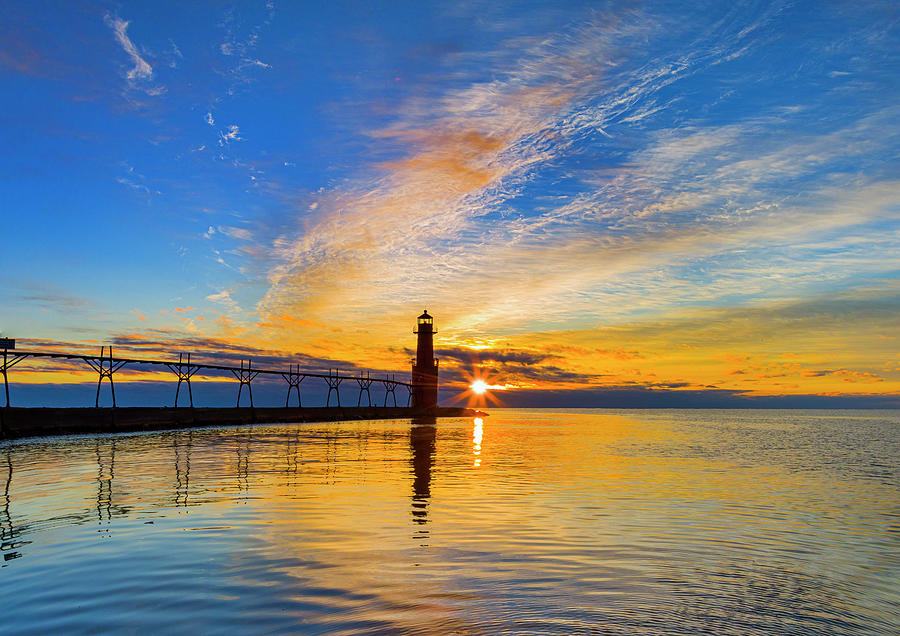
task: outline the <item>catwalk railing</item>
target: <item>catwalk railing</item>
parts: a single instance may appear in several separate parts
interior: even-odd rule
[[[177,380],[174,404],[177,408],[181,385],[186,383],[190,407],[194,407],[190,380],[196,373],[206,371],[226,371],[231,373],[239,383],[236,406],[240,407],[240,398],[245,385],[248,391],[250,407],[253,407],[252,382],[259,375],[279,375],[287,384],[285,407],[289,406],[292,391],[296,391],[297,407],[301,406],[300,384],[308,378],[322,379],[327,383],[328,391],[325,406],[331,406],[332,393],[335,393],[337,406],[341,406],[339,385],[345,381],[356,381],[359,387],[358,407],[365,393],[368,406],[373,406],[370,388],[372,384],[381,384],[384,389],[384,407],[388,405],[388,396],[392,397],[393,405],[397,407],[396,388],[401,386],[406,388],[408,393],[407,406],[411,403],[413,384],[396,380],[392,374],[383,378],[373,377],[368,373],[358,376],[341,374],[338,370],[329,370],[327,374],[301,371],[299,365],[289,364],[288,369],[269,369],[252,367],[252,360],[241,360],[240,366],[198,363],[191,360],[191,354],[179,354],[178,360],[158,360],[114,357],[111,346],[103,346],[99,356],[76,353],[25,351],[3,348],[2,370],[7,408],[10,404],[8,370],[27,358],[81,360],[98,374],[98,380],[95,407],[99,407],[100,392],[104,377],[109,380],[113,408],[116,403],[113,375],[126,365],[145,365],[166,367],[177,376]]]

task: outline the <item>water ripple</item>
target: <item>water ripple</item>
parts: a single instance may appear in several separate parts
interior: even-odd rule
[[[0,443],[0,486],[5,485],[0,513],[0,590],[16,609],[4,618],[3,633],[102,632],[322,633],[347,634],[521,633],[526,634],[883,634],[900,632],[900,505],[900,416],[897,412],[725,411],[498,411],[482,421],[442,420],[435,425],[397,421],[286,425],[30,440]]]

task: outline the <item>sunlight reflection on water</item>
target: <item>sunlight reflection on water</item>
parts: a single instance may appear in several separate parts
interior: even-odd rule
[[[0,443],[2,561],[0,590],[16,607],[3,620],[3,633],[65,631],[183,631],[194,625],[205,632],[420,633],[697,633],[897,633],[900,571],[897,412],[496,410],[488,418],[286,425],[29,440]]]
[[[475,458],[473,462],[473,466],[478,467],[481,463],[481,458],[479,457],[481,453],[481,446],[483,431],[483,418],[475,416],[473,424],[473,454]]]

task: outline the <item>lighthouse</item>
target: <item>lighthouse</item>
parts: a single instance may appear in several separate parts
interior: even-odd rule
[[[426,310],[417,319],[417,328],[414,332],[418,335],[416,357],[412,368],[413,406],[427,408],[436,407],[438,402],[438,362],[434,357],[433,338],[434,332],[433,318]]]

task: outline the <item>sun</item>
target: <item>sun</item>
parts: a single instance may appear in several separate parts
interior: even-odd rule
[[[455,402],[465,402],[469,408],[485,407],[489,403],[503,407],[502,400],[496,395],[518,387],[508,383],[493,383],[497,379],[491,376],[492,369],[482,367],[479,362],[479,355],[476,351],[472,357],[471,366],[461,369],[460,375],[469,383],[463,391],[451,399]]]

